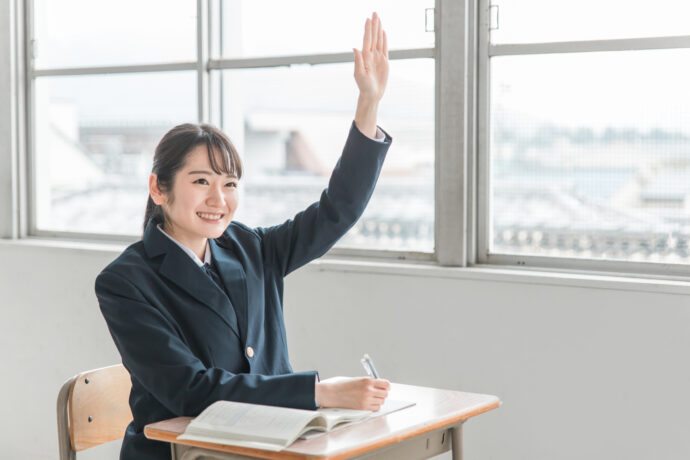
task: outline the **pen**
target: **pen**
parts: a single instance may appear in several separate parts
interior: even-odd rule
[[[380,378],[374,366],[374,364],[371,358],[368,354],[364,354],[363,359],[362,357],[361,362],[367,374],[371,377],[376,379]]]

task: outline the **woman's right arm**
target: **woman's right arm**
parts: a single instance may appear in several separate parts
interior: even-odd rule
[[[315,409],[315,372],[308,372],[270,376],[255,374],[235,374],[217,367],[206,367],[192,352],[168,315],[148,302],[136,286],[119,274],[106,270],[99,275],[96,281],[96,292],[101,309],[124,365],[135,379],[164,406],[171,412],[179,416],[195,416],[216,400],[232,400],[253,403],[308,409]]]

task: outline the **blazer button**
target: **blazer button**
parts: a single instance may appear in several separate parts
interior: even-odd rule
[[[254,355],[254,351],[252,347],[250,346],[249,345],[246,349],[246,353],[249,358],[252,358]]]

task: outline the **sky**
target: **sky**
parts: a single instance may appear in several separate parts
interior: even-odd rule
[[[657,128],[690,132],[690,91],[686,90],[690,77],[690,50],[677,50],[577,53],[492,58],[492,105],[534,119],[571,127],[585,126],[601,130],[608,126],[631,127],[644,131]],[[491,33],[492,44],[529,43],[690,35],[690,1],[684,0],[492,0],[491,4],[498,5],[498,29]]]
[[[685,90],[690,76],[690,50],[677,50],[589,53],[492,58],[491,67],[491,106],[536,120],[556,120],[564,126],[603,129],[609,126],[630,127],[644,131],[657,128],[690,132],[690,92]],[[134,64],[195,60],[196,0],[124,0],[117,2],[77,0],[36,0],[37,68]],[[390,49],[433,47],[433,33],[425,32],[424,9],[433,6],[433,0],[356,0],[345,2],[325,2],[318,0],[223,0],[225,28],[224,37],[225,57],[253,57],[271,55],[346,52],[361,45],[362,22],[374,9],[380,14],[389,37]],[[492,0],[499,7],[499,29],[492,32],[491,39],[494,44],[690,34],[690,3],[686,0]],[[196,97],[193,74],[171,73],[154,75],[60,78],[42,84],[43,90],[63,98],[78,97],[83,118],[153,119],[171,122],[195,116]],[[428,94],[429,66],[408,65],[400,75],[391,74],[392,83],[414,88],[406,94]],[[331,80],[335,89],[350,81],[348,69]],[[313,76],[323,72],[305,72],[304,87],[313,87]],[[399,101],[389,100],[395,113],[403,110]],[[263,71],[268,75],[285,71]],[[98,107],[107,107],[100,115]],[[299,68],[288,73],[299,74]]]
[[[514,43],[552,42],[575,40],[589,40],[668,36],[690,35],[690,26],[688,19],[690,4],[687,0],[491,0],[491,5],[497,5],[499,29],[492,33],[492,40],[495,44]]]
[[[37,68],[72,67],[190,61],[196,58],[196,0],[121,0],[117,2],[78,0],[36,0]],[[352,0],[345,2],[262,0],[224,0],[225,38],[226,57],[252,57],[272,55],[348,52],[361,46],[364,21],[374,11],[378,12],[389,38],[390,49],[434,47],[434,34],[425,32],[425,8],[433,7],[433,0]]]
[[[37,0],[35,13],[37,49],[36,65],[38,69],[195,61],[196,0],[158,0],[109,2],[76,0]],[[392,49],[434,47],[434,34],[425,31],[425,8],[433,5],[433,1],[388,0],[366,1],[359,0],[338,4],[315,1],[224,0],[225,57],[253,57],[274,55],[345,52],[350,53],[353,47],[361,47],[364,20],[375,8],[383,19]],[[195,71],[103,76],[39,77],[37,88],[43,98],[76,103],[82,122],[176,123],[196,119],[196,83]],[[298,107],[353,112],[356,99],[356,86],[352,77],[352,63],[314,67],[306,66],[259,70],[233,71],[248,76],[234,81],[243,81],[244,109],[277,107],[294,104],[295,94],[304,93]],[[381,112],[390,111],[399,116],[424,110],[426,116],[433,114],[434,69],[432,59],[426,62],[398,61],[393,63],[387,100],[381,105]],[[285,77],[283,88],[274,88],[273,82]],[[407,107],[402,101],[406,97],[419,98]],[[289,95],[282,90],[287,87],[292,88]],[[160,19],[161,12],[165,12],[165,20]],[[262,90],[261,81],[267,82]]]
[[[690,49],[585,53],[571,53],[559,55],[512,56],[493,58],[491,71],[492,85],[491,102],[493,107],[517,114],[522,114],[527,118],[569,127],[590,127],[598,131],[610,126],[634,128],[643,131],[659,128],[690,133],[690,92],[687,88],[690,77]]]

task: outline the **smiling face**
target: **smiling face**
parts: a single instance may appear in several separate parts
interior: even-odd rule
[[[165,216],[164,231],[194,252],[203,260],[207,239],[221,236],[232,220],[238,204],[238,178],[234,175],[214,172],[209,160],[208,150],[204,143],[192,149],[186,156],[184,166],[175,174],[172,190],[166,193],[161,192],[157,187],[155,174],[151,174],[150,185],[151,196],[155,203],[162,206]]]

